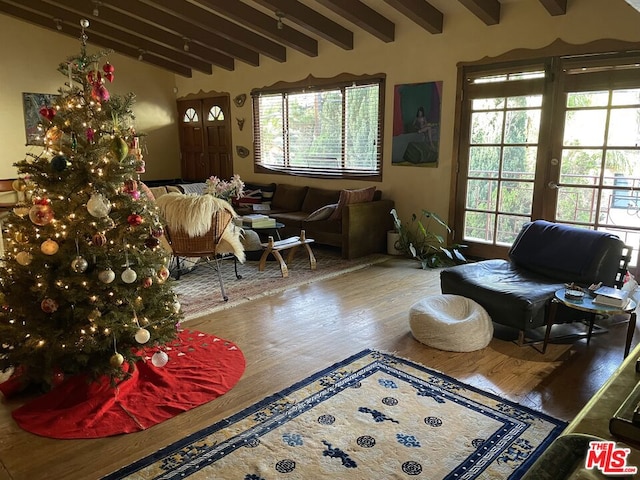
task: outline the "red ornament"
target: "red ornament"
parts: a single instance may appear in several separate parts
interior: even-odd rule
[[[41,302],[41,308],[43,312],[48,313],[53,313],[58,309],[58,305],[56,301],[50,298],[44,298]]]
[[[125,181],[125,191],[131,192],[132,191],[136,191],[138,188],[138,183],[137,181],[132,179],[129,179]]]
[[[131,226],[137,226],[143,223],[143,220],[141,216],[137,214],[132,214],[128,216],[127,221]]]
[[[112,65],[107,61],[103,67],[103,71],[106,73],[113,73],[115,70],[114,66]]]
[[[44,117],[48,120],[51,121],[57,113],[55,109],[51,107],[42,106],[39,110],[40,115]]]
[[[128,192],[134,201],[135,200],[139,200],[140,198],[140,192],[136,190],[134,191],[132,191]]]
[[[50,204],[50,200],[47,198],[45,197],[41,197],[43,198],[38,198],[33,201],[34,204],[39,205],[48,205]]]
[[[160,225],[160,227],[155,228],[151,231],[151,235],[154,237],[159,238],[163,236],[163,229]]]
[[[110,83],[113,82],[114,76],[114,74],[110,72],[106,72],[104,76]]]
[[[52,383],[55,387],[59,385],[64,381],[65,377],[64,378],[64,373],[58,369],[57,369],[53,372],[52,379]]]
[[[89,143],[93,143],[94,141],[95,133],[93,129],[92,128],[88,128],[86,132],[87,139]]]
[[[143,277],[142,284],[143,288],[147,288],[151,287],[153,283],[153,279],[150,277],[145,277],[144,279]]]
[[[92,244],[97,247],[101,247],[105,245],[107,243],[107,239],[105,235],[101,233],[98,233],[92,236]]]

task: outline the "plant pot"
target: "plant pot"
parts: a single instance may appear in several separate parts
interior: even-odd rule
[[[395,246],[400,237],[399,233],[393,230],[387,231],[387,253],[390,255],[403,255],[404,253],[400,250],[398,250]]]

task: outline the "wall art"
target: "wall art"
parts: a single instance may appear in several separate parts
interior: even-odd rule
[[[26,145],[44,145],[44,140],[42,136],[43,132],[38,130],[38,125],[44,120],[39,111],[43,107],[52,107],[56,99],[60,96],[56,94],[32,93],[22,93],[25,127],[26,141]]]
[[[437,167],[439,154],[441,111],[442,81],[396,85],[394,89],[394,105],[392,151],[392,165]]]

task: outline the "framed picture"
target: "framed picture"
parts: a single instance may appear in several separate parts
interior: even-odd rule
[[[437,167],[439,154],[442,85],[442,81],[398,85],[394,86],[394,106],[392,152],[392,165]]]
[[[33,93],[22,93],[25,125],[26,141],[26,145],[44,145],[44,141],[42,137],[42,132],[38,131],[38,126],[41,122],[42,118],[39,111],[42,106],[51,107],[59,95],[55,94]]]

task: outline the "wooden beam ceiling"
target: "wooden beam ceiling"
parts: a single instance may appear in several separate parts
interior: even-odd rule
[[[49,29],[54,32],[80,38],[80,19],[86,18],[91,22],[87,32],[90,43],[142,61],[185,77],[190,77],[194,71],[210,75],[215,67],[234,71],[237,60],[251,66],[259,66],[263,56],[281,64],[287,61],[287,50],[291,49],[309,57],[318,57],[320,42],[327,42],[345,50],[357,50],[355,31],[364,32],[385,43],[395,42],[397,25],[392,20],[400,15],[409,19],[431,34],[442,34],[447,7],[434,8],[432,0],[366,0],[367,4],[359,0],[0,0],[0,13]],[[449,4],[460,3],[487,25],[500,23],[500,0],[448,0]],[[566,15],[567,0],[538,0],[549,15]],[[516,1],[513,8],[519,8]]]
[[[487,25],[497,25],[500,21],[500,3],[496,0],[460,0],[458,1],[467,8]]]

